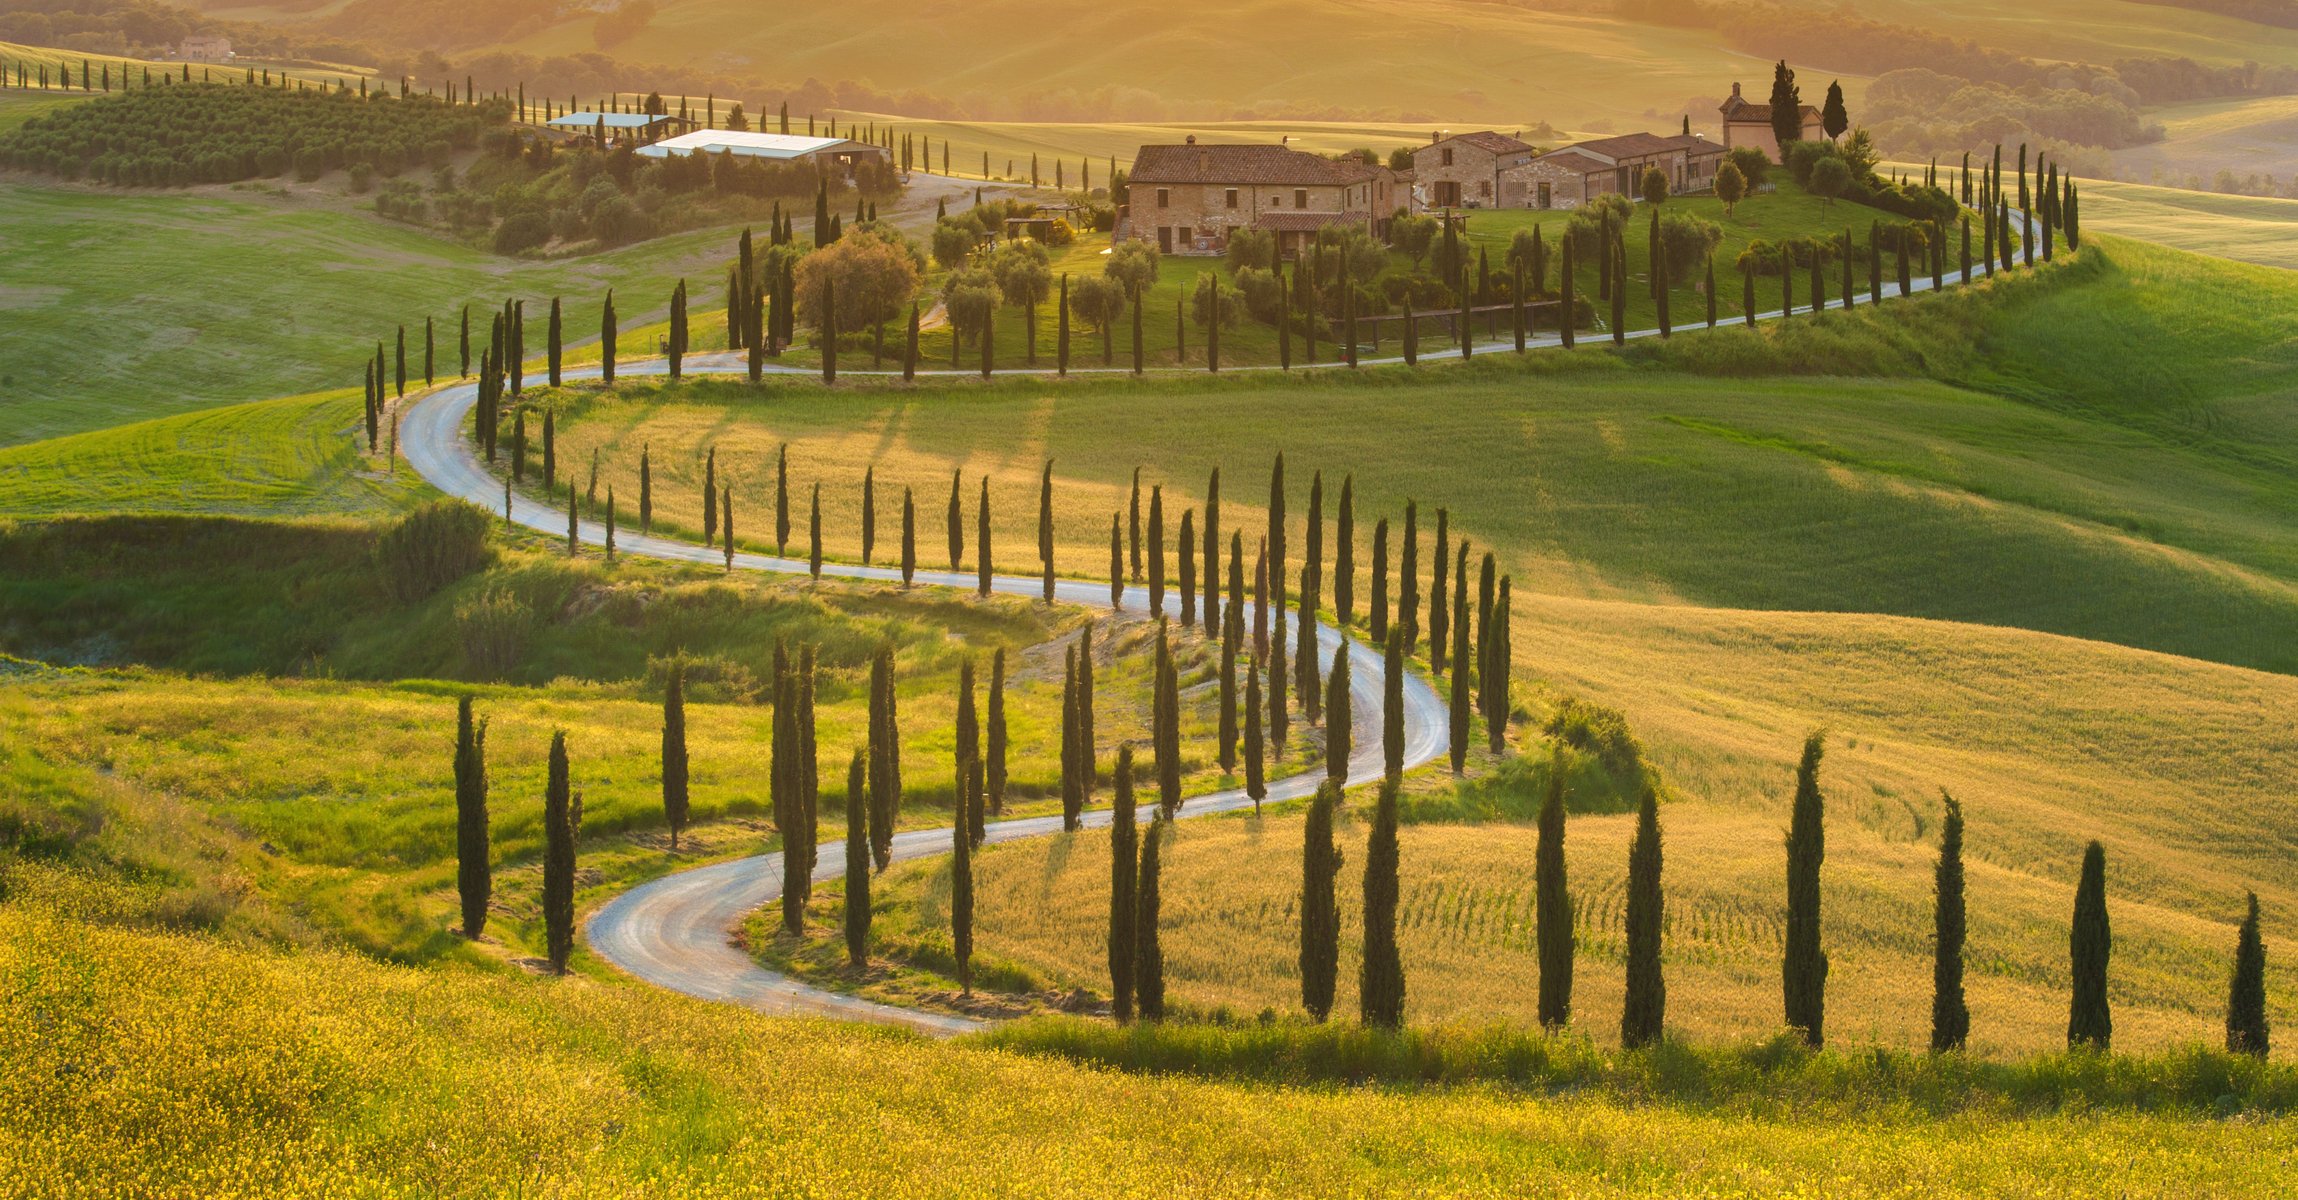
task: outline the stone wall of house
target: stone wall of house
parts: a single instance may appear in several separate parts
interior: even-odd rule
[[[1348,189],[1335,185],[1315,185],[1299,188],[1265,185],[1237,185],[1235,207],[1228,205],[1229,187],[1224,185],[1164,184],[1136,181],[1128,185],[1128,236],[1176,254],[1218,254],[1225,250],[1228,236],[1236,229],[1250,227],[1262,212],[1332,213],[1365,210],[1360,207],[1344,208]],[[1301,191],[1306,192],[1306,206],[1295,203]]]
[[[1584,177],[1577,172],[1554,164],[1534,161],[1505,170],[1501,182],[1502,207],[1540,209],[1539,187],[1544,183],[1550,186],[1548,208],[1563,210],[1578,208],[1585,202]]]

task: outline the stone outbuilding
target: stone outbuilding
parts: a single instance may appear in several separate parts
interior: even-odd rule
[[[1162,253],[1211,255],[1224,252],[1230,235],[1241,228],[1262,228],[1276,235],[1280,254],[1295,253],[1322,229],[1339,226],[1360,228],[1377,237],[1385,235],[1388,218],[1397,205],[1394,175],[1385,168],[1350,160],[1337,161],[1277,144],[1197,144],[1193,137],[1187,143],[1141,146],[1127,180],[1127,202],[1120,214],[1116,240],[1138,240],[1155,244]]]
[[[1520,186],[1511,189],[1508,173],[1529,163],[1539,153],[1535,147],[1511,135],[1487,130],[1436,138],[1413,152],[1412,210],[1528,207]]]
[[[1772,104],[1754,103],[1743,98],[1741,83],[1733,82],[1731,97],[1720,108],[1723,120],[1723,144],[1726,150],[1744,147],[1757,147],[1775,162],[1783,161],[1772,124]],[[1816,141],[1826,139],[1821,112],[1816,106],[1804,105],[1801,110],[1801,140]]]
[[[1530,207],[1572,209],[1606,192],[1616,192],[1636,199],[1644,172],[1657,167],[1668,179],[1671,195],[1701,191],[1713,187],[1714,175],[1727,155],[1727,149],[1699,135],[1661,135],[1634,133],[1576,143],[1541,155],[1517,171],[1534,201]]]

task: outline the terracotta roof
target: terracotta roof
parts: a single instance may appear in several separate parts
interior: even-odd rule
[[[1458,141],[1467,143],[1496,154],[1501,154],[1531,151],[1534,147],[1512,136],[1500,134],[1495,131],[1485,130],[1456,135],[1433,144],[1441,145],[1443,141]]]
[[[1742,123],[1769,124],[1772,114],[1772,106],[1768,103],[1753,103],[1736,96],[1720,107],[1727,122]],[[1821,119],[1820,109],[1810,105],[1803,105],[1801,110],[1806,125]]]
[[[1610,158],[1636,157],[1664,153],[1682,148],[1679,137],[1654,135],[1647,132],[1637,132],[1578,143],[1562,148]]]
[[[1363,224],[1367,219],[1366,213],[1319,213],[1278,211],[1261,213],[1254,222],[1256,228],[1274,231],[1301,232],[1314,232],[1330,226]]]
[[[1615,169],[1616,164],[1587,155],[1570,148],[1565,148],[1544,155],[1534,161],[1544,165],[1552,165],[1585,175]]]
[[[1273,144],[1143,145],[1136,154],[1130,183],[1294,186],[1315,185],[1346,185],[1372,178],[1378,169],[1361,164],[1340,164],[1313,154]]]

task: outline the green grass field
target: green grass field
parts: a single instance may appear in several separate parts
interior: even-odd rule
[[[2298,201],[2229,195],[2101,180],[2082,181],[2083,226],[2088,230],[2144,240],[2202,254],[2284,268],[2298,269]]]

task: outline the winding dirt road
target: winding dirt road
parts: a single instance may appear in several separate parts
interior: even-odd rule
[[[979,1027],[974,1020],[885,1005],[818,989],[757,965],[732,940],[732,930],[752,911],[779,898],[782,874],[781,853],[774,852],[683,871],[638,886],[609,902],[590,917],[585,931],[593,951],[641,980],[699,997],[745,1005],[762,1011],[897,1024],[934,1034],[955,1034]],[[476,384],[459,383],[418,398],[400,419],[400,450],[414,469],[439,490],[499,513],[505,504],[502,482],[485,470],[461,429],[476,400]],[[1380,653],[1350,640],[1352,736],[1349,783],[1373,781],[1382,770],[1379,722],[1384,666]],[[1404,686],[1407,767],[1442,757],[1448,749],[1448,707],[1426,680],[1408,673]],[[713,565],[725,561],[720,549],[621,529],[616,538],[618,552]],[[509,519],[558,537],[566,531],[565,511],[513,492]],[[903,831],[893,839],[895,861],[948,853],[952,834],[948,828]],[[992,843],[1060,833],[1059,816],[990,822],[986,834]],[[1108,608],[1107,582],[1057,579],[1056,599],[1077,606]],[[1189,798],[1180,814],[1185,818],[1249,808],[1252,802],[1240,789]],[[1311,772],[1269,782],[1269,802],[1311,795],[1325,773],[1321,764]],[[800,575],[809,569],[805,560],[736,552],[735,568]],[[825,575],[893,583],[901,578],[895,568],[824,562]],[[971,572],[918,571],[917,582],[972,590],[979,581]],[[1003,594],[1040,596],[1041,578],[996,576],[992,587]],[[833,879],[843,872],[843,853],[827,842],[815,878]],[[687,368],[695,373],[739,373],[741,366],[702,355]],[[1320,659],[1327,661],[1343,641],[1336,630],[1317,629]],[[1146,589],[1128,588],[1123,595],[1127,613],[1148,612]],[[603,544],[604,525],[582,520],[578,535],[587,544]],[[1111,815],[1105,807],[1084,814],[1088,828],[1106,827]],[[624,374],[660,371],[662,363],[624,367]],[[1167,596],[1167,610],[1177,610],[1177,596]],[[596,368],[566,374],[596,376]]]

